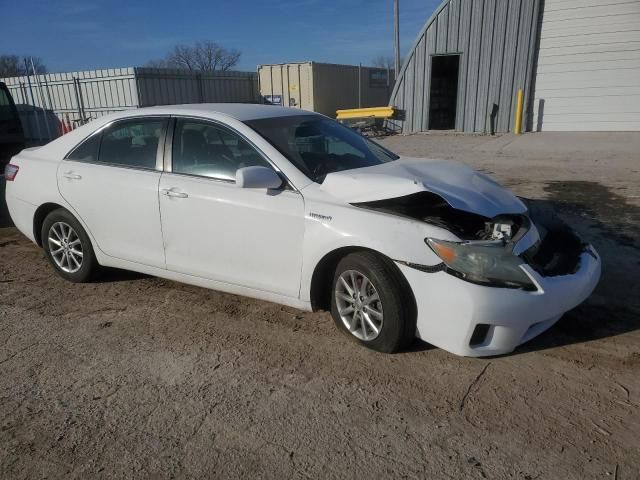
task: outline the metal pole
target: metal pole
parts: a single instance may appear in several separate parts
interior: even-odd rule
[[[84,125],[86,122],[84,106],[81,89],[80,82],[77,77],[73,77],[75,89],[76,98],[78,106],[78,110],[80,118],[79,125]]]
[[[522,121],[523,101],[523,89],[518,89],[517,93],[516,114],[514,132],[518,136],[521,132]]]
[[[59,123],[58,118],[54,110],[54,106],[50,93],[48,82],[46,78],[43,78],[43,85],[44,85],[47,96],[49,107],[53,115],[55,116],[56,120],[56,127]]]
[[[394,42],[395,64],[395,76],[396,80],[399,76],[400,66],[400,45],[399,22],[399,0],[394,0]]]
[[[53,139],[50,128],[47,116],[46,109],[46,105],[42,87],[39,76],[36,71],[34,66],[33,57],[30,57],[30,61],[32,69],[33,74],[36,80],[38,87],[39,96],[42,107],[42,115],[45,126],[47,133],[47,140],[50,141]]]
[[[361,94],[362,84],[362,80],[361,76],[362,70],[362,65],[363,64],[359,63],[358,70],[358,108],[362,108]]]
[[[31,99],[32,107],[32,113],[34,118],[36,122],[36,126],[38,134],[38,142],[41,142],[42,136],[39,119],[36,113],[36,109],[34,96],[29,74],[28,65],[25,57],[24,61],[28,84]]]

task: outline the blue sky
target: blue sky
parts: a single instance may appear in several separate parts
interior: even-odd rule
[[[188,1],[82,0],[17,1],[1,0],[3,23],[0,45],[0,54],[29,54],[41,57],[50,71],[67,71],[143,65],[149,60],[162,57],[173,45],[201,40],[213,40],[224,46],[242,51],[242,57],[237,69],[253,71],[258,64],[309,60],[351,64],[370,64],[372,59],[379,54],[391,55],[393,51],[392,0],[237,0],[233,1],[199,0]],[[419,30],[441,0],[400,0],[401,49],[404,53],[410,48]]]

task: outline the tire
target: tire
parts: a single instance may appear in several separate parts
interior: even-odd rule
[[[57,274],[66,280],[76,283],[82,283],[90,281],[96,274],[99,267],[89,237],[81,225],[69,211],[61,208],[50,212],[43,221],[41,232],[42,245],[45,255]]]
[[[415,339],[416,323],[416,311],[415,302],[408,283],[394,264],[388,259],[376,253],[363,251],[350,254],[344,257],[338,264],[333,278],[331,294],[331,312],[334,320],[339,329],[364,346],[380,352],[393,353],[408,346]],[[353,291],[354,282],[362,295],[349,298],[349,285]],[[364,284],[365,291],[361,292]]]

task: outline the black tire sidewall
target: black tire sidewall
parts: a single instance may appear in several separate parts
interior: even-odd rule
[[[393,264],[389,264],[390,260],[372,252],[357,252],[346,256],[338,263],[331,286],[331,310],[332,316],[338,328],[344,332],[355,341],[373,350],[388,353],[393,353],[404,347],[415,338],[415,315],[414,302],[405,279]],[[336,284],[341,274],[348,270],[356,270],[365,275],[374,286],[381,300],[384,318],[382,330],[374,340],[368,341],[361,340],[354,336],[343,323],[338,312],[335,296]]]
[[[97,263],[90,239],[82,226],[71,213],[64,209],[57,209],[47,215],[42,225],[41,234],[42,246],[47,259],[59,276],[71,282],[80,283],[89,281],[93,276],[97,267]],[[76,272],[71,273],[64,271],[58,267],[51,254],[48,239],[49,230],[53,224],[60,221],[67,223],[74,229],[81,241],[83,254],[82,267]]]

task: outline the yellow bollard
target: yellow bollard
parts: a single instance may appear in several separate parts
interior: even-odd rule
[[[516,115],[515,122],[515,129],[514,133],[518,136],[521,132],[522,121],[523,99],[523,90],[518,88],[517,97]]]

